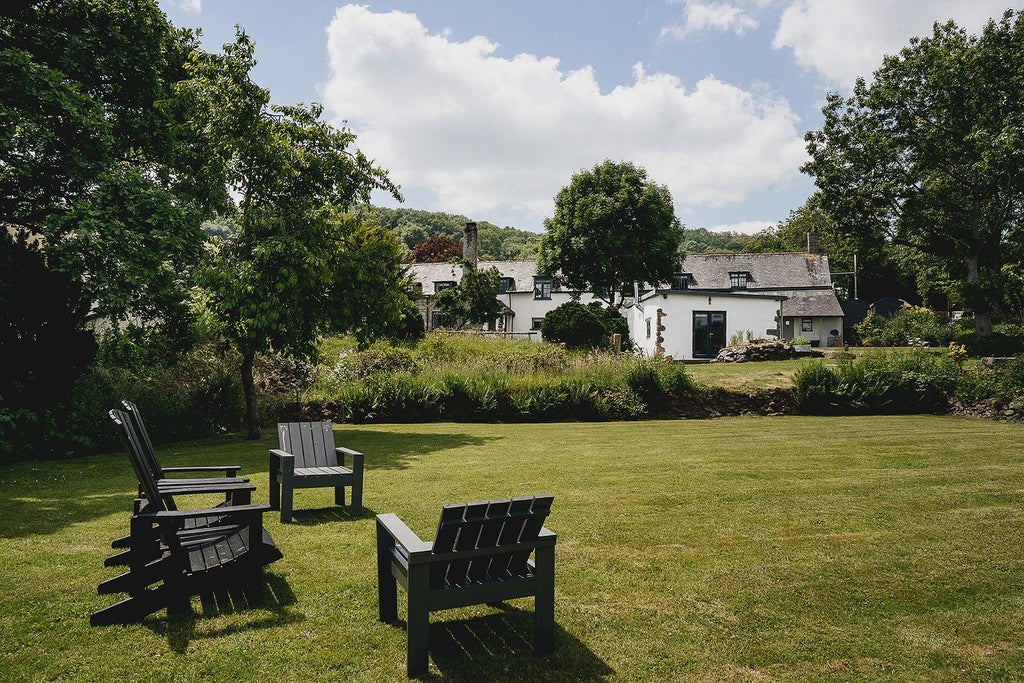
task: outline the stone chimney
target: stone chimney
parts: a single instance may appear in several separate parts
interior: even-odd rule
[[[477,223],[468,220],[465,224],[463,246],[463,258],[471,263],[475,265],[478,260],[478,242]]]
[[[807,232],[807,253],[812,255],[819,254],[818,237],[816,231],[812,230]]]

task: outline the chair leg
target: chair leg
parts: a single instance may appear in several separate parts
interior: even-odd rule
[[[377,523],[377,568],[379,620],[386,623],[395,623],[397,619],[397,582],[391,571],[390,549],[394,546],[394,539]]]
[[[352,485],[351,500],[350,513],[352,517],[356,517],[361,516],[363,509],[362,498],[363,490],[363,484],[361,476],[354,478]]]
[[[555,589],[554,570],[554,547],[537,548],[535,556],[535,568],[537,580],[537,590],[535,598],[535,653],[540,656],[554,651],[554,593]]]
[[[281,523],[288,523],[292,520],[294,488],[293,487],[293,473],[287,470],[282,473],[280,502],[281,518]]]
[[[418,571],[414,571],[411,567],[409,576],[407,620],[407,673],[410,677],[427,672],[429,659],[429,572],[420,567]]]
[[[344,506],[346,498],[345,493],[345,486],[335,486],[335,504],[340,506]]]
[[[272,509],[276,510],[280,508],[280,500],[281,496],[280,485],[280,472],[278,466],[277,458],[273,455],[270,456],[269,477],[269,503]]]

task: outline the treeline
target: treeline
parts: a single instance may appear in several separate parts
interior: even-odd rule
[[[378,223],[394,232],[409,250],[431,236],[442,235],[462,241],[466,222],[473,219],[477,223],[480,258],[487,260],[536,259],[541,234],[509,226],[501,227],[485,220],[477,220],[460,214],[404,208],[392,208],[374,207],[372,210]],[[693,229],[683,228],[682,252],[688,254],[713,253],[731,253],[772,250],[756,248],[759,244],[756,236],[731,231],[713,232],[703,228]]]

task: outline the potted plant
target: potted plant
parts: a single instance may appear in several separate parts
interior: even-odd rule
[[[812,348],[810,340],[806,339],[801,336],[791,340],[791,344],[797,353],[811,353]]]

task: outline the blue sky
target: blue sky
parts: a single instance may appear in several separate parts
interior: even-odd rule
[[[322,102],[328,119],[355,131],[359,146],[400,184],[409,208],[443,211],[540,232],[558,191],[578,171],[607,159],[631,161],[646,168],[651,179],[671,189],[679,217],[687,227],[752,232],[784,219],[814,191],[812,181],[797,170],[806,158],[802,134],[821,125],[820,110],[826,91],[848,93],[858,75],[869,79],[884,55],[898,52],[912,36],[930,34],[933,21],[952,20],[974,32],[1009,8],[1021,11],[1023,2],[977,0],[521,0],[367,1],[357,4],[316,0],[159,0],[174,25],[203,28],[204,46],[212,50],[233,39],[236,23],[254,39],[258,61],[253,79],[271,91],[273,103]]]

